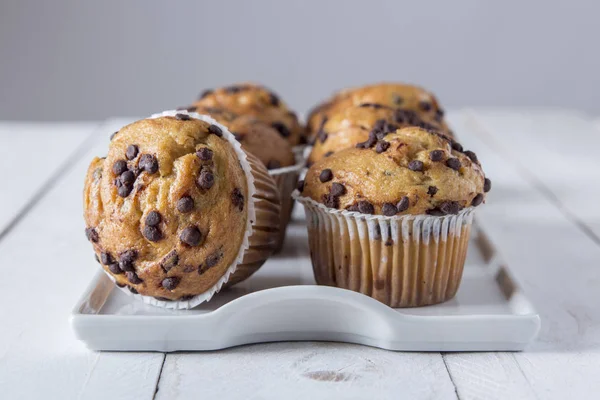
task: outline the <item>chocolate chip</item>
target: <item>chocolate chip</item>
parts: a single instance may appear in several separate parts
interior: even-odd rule
[[[127,170],[121,174],[120,179],[123,185],[127,186],[131,186],[135,180],[136,179],[135,174],[131,171]]]
[[[445,214],[438,208],[434,208],[426,211],[426,214],[433,216],[444,216]]]
[[[320,131],[318,134],[318,138],[321,143],[323,143],[327,140],[328,136],[328,134],[324,131]]]
[[[358,211],[364,214],[374,214],[375,212],[374,206],[370,203],[367,201],[359,201],[357,205],[358,205]]]
[[[159,296],[153,296],[156,300],[163,301],[173,301],[173,300],[163,297]]]
[[[453,141],[452,141],[451,145],[452,149],[456,151],[461,152],[463,151],[463,148],[461,144],[457,142]]]
[[[110,137],[110,141],[111,141],[115,138],[118,133],[118,131],[117,131],[113,133],[112,133]]]
[[[457,158],[448,158],[450,159],[446,160],[446,166],[447,166],[452,169],[457,171],[460,170],[461,166],[461,163],[459,159]]]
[[[269,100],[271,104],[272,105],[276,107],[279,106],[280,102],[280,100],[278,97],[278,96],[273,93],[269,93]]]
[[[343,195],[346,194],[346,190],[345,186],[339,183],[334,182],[331,187],[330,190],[331,195],[338,197]]]
[[[277,169],[281,167],[281,163],[277,160],[270,160],[267,164],[267,169],[271,170],[272,169]]]
[[[136,250],[127,250],[120,255],[119,260],[119,266],[121,270],[126,271],[134,271],[134,268],[133,263],[137,258],[138,255]]]
[[[392,96],[392,101],[397,105],[398,105],[402,104],[404,100],[403,99],[400,95],[394,94]]]
[[[441,203],[439,206],[439,210],[443,212],[443,213],[447,215],[450,214],[456,214],[460,211],[461,207],[459,203],[454,201],[448,201]]]
[[[381,229],[379,225],[375,225],[374,230],[373,239],[376,240],[381,240]]]
[[[198,98],[199,100],[204,98],[213,93],[213,90],[209,89],[208,89],[206,90],[205,90],[200,94]]]
[[[368,107],[376,109],[388,108],[390,108],[381,104],[373,103],[362,103],[357,107]]]
[[[121,185],[118,185],[117,193],[120,197],[125,198],[130,194],[133,188],[131,185],[125,185],[121,183]],[[119,178],[118,182],[121,182]]]
[[[182,301],[186,301],[190,300],[196,296],[194,295],[186,295],[182,296],[177,300]]]
[[[392,237],[390,235],[384,244],[388,247],[391,246],[392,246],[394,242],[393,241]]]
[[[100,260],[98,256],[96,255],[98,254],[94,254],[94,258],[98,264],[99,262],[100,264]]]
[[[432,198],[438,191],[438,188],[435,186],[429,186],[428,189],[428,196],[429,194]]]
[[[107,265],[110,272],[116,275],[124,273],[123,272],[121,268],[120,268],[118,264],[115,263]]]
[[[85,231],[86,236],[89,241],[93,243],[97,243],[99,239],[99,236],[97,232],[94,228],[86,228]]]
[[[331,194],[326,194],[322,196],[323,204],[328,207],[337,209],[339,206],[339,197],[335,196]]]
[[[208,128],[208,132],[215,135],[219,137],[222,137],[222,129],[216,125],[212,125],[212,123]]]
[[[143,233],[144,237],[150,241],[155,242],[157,242],[161,240],[163,236],[162,235],[161,231],[156,227],[150,226],[145,226],[143,229]]]
[[[444,156],[444,151],[442,150],[434,150],[430,152],[430,157],[431,161],[438,162],[442,160]]]
[[[398,212],[402,212],[406,211],[409,207],[410,205],[410,201],[408,197],[407,196],[403,196],[396,206]]]
[[[189,226],[184,229],[181,233],[179,237],[181,242],[190,246],[197,246],[201,243],[202,235],[199,229],[195,226]]]
[[[191,112],[195,112],[197,109],[197,107],[195,106],[190,106],[186,108],[186,111]]]
[[[240,86],[234,85],[231,86],[223,88],[225,92],[229,94],[235,94],[242,91],[244,88]]]
[[[215,179],[213,174],[211,170],[207,169],[203,169],[200,173],[198,178],[197,179],[197,184],[200,188],[204,190],[208,190],[214,185]]]
[[[478,159],[476,155],[473,151],[467,150],[468,151],[464,151],[464,154],[475,163],[478,163]]]
[[[102,264],[105,265],[109,265],[114,263],[114,260],[111,254],[107,252],[102,252],[100,255],[100,259]]]
[[[483,201],[484,197],[483,194],[479,193],[474,197],[472,201],[471,206],[476,207],[480,205]]]
[[[167,290],[174,290],[178,285],[180,281],[180,278],[176,277],[168,277],[163,280],[161,284]]]
[[[132,160],[138,155],[139,149],[137,145],[129,145],[126,150],[126,157],[128,160]]]
[[[232,204],[241,211],[243,211],[244,205],[244,196],[240,190],[241,189],[235,188],[234,188],[230,196]]]
[[[217,252],[213,254],[209,256],[208,256],[204,264],[204,269],[212,268],[213,267],[217,265],[220,260],[222,256],[222,252]]]
[[[201,148],[196,152],[196,156],[201,160],[204,161],[208,161],[212,159],[213,157],[213,151],[208,148],[204,147],[202,148]]]
[[[272,127],[278,131],[281,136],[285,138],[289,137],[291,133],[289,129],[288,129],[286,125],[280,122],[275,122],[271,124]]]
[[[140,158],[139,165],[140,169],[145,171],[150,174],[153,174],[157,172],[159,168],[158,163],[156,157],[150,154],[143,154]]]
[[[179,258],[178,254],[176,250],[173,250],[167,254],[160,264],[160,265],[166,273],[167,272],[177,265],[179,261]]]
[[[148,226],[156,226],[160,223],[162,219],[161,214],[157,211],[154,210],[149,212],[145,220],[145,224]]]
[[[414,161],[409,162],[408,167],[410,170],[419,172],[422,171],[423,171],[424,165],[422,161],[416,160],[412,160]]]
[[[232,132],[233,135],[236,140],[240,142],[243,140],[244,136],[243,134]]]
[[[134,288],[130,286],[127,286],[127,287],[130,292],[134,294],[138,294],[138,291]]]
[[[191,118],[189,115],[180,113],[177,113],[175,116],[175,117],[177,120],[186,121],[190,120]]]
[[[386,216],[393,216],[397,214],[398,212],[398,210],[394,204],[388,203],[384,203],[382,207],[382,214]]]
[[[142,280],[141,280],[135,272],[131,271],[127,271],[126,274],[128,281],[133,284],[140,284],[144,281]]]
[[[191,197],[187,196],[183,196],[177,201],[176,206],[177,210],[182,213],[187,213],[191,212],[194,208],[195,204],[193,199]]]
[[[431,103],[425,101],[421,101],[420,103],[419,101],[419,106],[422,111],[426,112],[431,111],[432,107]]]
[[[390,147],[390,143],[385,141],[379,141],[376,146],[376,153],[380,153],[384,152]]]
[[[487,178],[485,178],[484,181],[484,192],[486,193],[490,191],[492,186],[491,180]]]
[[[333,173],[332,173],[331,169],[323,169],[319,176],[319,180],[323,183],[330,181],[333,177]]]
[[[296,188],[301,194],[304,189],[305,181],[303,180],[298,180]]]
[[[377,136],[379,132],[377,129],[374,129],[370,131],[367,141],[360,143],[359,143],[355,146],[358,148],[363,148],[363,149],[372,147],[376,144],[378,140]]]
[[[329,151],[325,153],[324,156],[326,158],[332,155],[333,154],[335,153],[333,151]]]
[[[395,113],[394,118],[397,123],[402,124],[416,125],[417,124],[421,121],[417,114],[414,111],[410,110],[402,109],[398,109]]]
[[[113,165],[112,170],[114,174],[118,176],[122,174],[124,172],[128,170],[127,162],[124,160],[117,160]]]

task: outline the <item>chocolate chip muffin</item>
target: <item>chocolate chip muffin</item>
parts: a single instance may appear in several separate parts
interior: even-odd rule
[[[458,289],[467,252],[473,210],[484,202],[486,193],[491,187],[491,182],[485,177],[475,153],[463,150],[461,145],[436,132],[414,127],[410,127],[397,130],[359,148],[348,148],[316,162],[308,171],[304,182],[299,183],[296,197],[306,208],[311,257],[317,283],[345,288],[365,294],[393,307],[410,307],[439,303],[452,298]]]
[[[308,159],[309,164],[343,149],[356,146],[362,148],[374,145],[381,137],[402,127],[417,126],[428,129],[436,130],[447,136],[451,135],[444,125],[433,119],[429,119],[414,111],[396,108],[373,103],[365,103],[360,105],[347,107],[331,114],[319,128],[314,143],[313,148]]]
[[[304,130],[297,117],[276,94],[263,86],[251,83],[243,83],[220,88],[206,90],[200,94],[199,99],[192,106],[220,108],[237,114],[255,117],[270,125],[293,146],[306,143]]]
[[[398,83],[381,83],[355,88],[345,89],[333,95],[331,99],[317,106],[309,112],[307,126],[308,131],[313,137],[318,133],[320,128],[331,115],[348,107],[364,104],[374,104],[411,111],[418,114],[421,119],[428,121],[435,121],[442,126],[443,131],[450,132],[443,119],[444,112],[433,94],[417,86]]]
[[[264,122],[254,117],[246,115],[239,115],[226,110],[212,107],[195,106],[187,107],[187,110],[210,116],[227,127],[241,144],[243,149],[253,154],[270,170],[294,165],[296,161],[291,146],[288,141],[281,137],[276,129]]]
[[[106,159],[93,159],[86,176],[84,194],[84,215],[87,235],[103,268],[119,286],[127,286],[133,293],[155,297],[161,303],[180,299],[178,308],[186,308],[208,299],[225,284],[236,268],[243,267],[243,258],[257,246],[263,250],[252,254],[253,263],[265,261],[275,245],[279,223],[279,205],[277,189],[261,163],[252,156],[247,156],[225,127],[206,117],[182,111],[165,113],[155,117],[138,121],[123,128],[112,138]],[[273,232],[265,236],[264,232],[254,234],[253,227],[257,224],[271,227]]]

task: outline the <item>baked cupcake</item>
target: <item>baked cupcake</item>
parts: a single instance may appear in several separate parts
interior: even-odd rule
[[[434,129],[448,136],[452,136],[444,125],[433,119],[426,119],[416,112],[372,103],[365,103],[360,105],[347,107],[329,115],[325,123],[321,125],[315,139],[313,147],[308,159],[309,164],[343,149],[357,146],[362,147],[367,146],[371,143],[375,144],[379,138],[402,127],[416,126],[428,129]]]
[[[280,210],[278,193],[273,181],[260,161],[250,154],[246,154],[230,132],[222,125],[207,117],[185,111],[171,111],[135,122],[119,130],[111,141],[107,157],[93,159],[86,176],[84,194],[84,214],[87,235],[105,272],[120,286],[139,296],[147,303],[170,308],[189,308],[209,299],[225,285],[243,279],[259,267],[274,250],[278,236]]]
[[[293,146],[301,145],[306,143],[305,132],[297,117],[276,94],[263,86],[251,83],[243,83],[215,89],[205,90],[193,106],[202,107],[210,107],[224,109],[240,115],[246,115],[255,117],[271,125],[284,138]]]
[[[303,166],[303,160],[296,157],[290,145],[274,128],[257,118],[245,115],[238,116],[234,113],[212,107],[193,106],[186,109],[202,114],[209,115],[227,127],[241,144],[242,149],[253,154],[265,165],[276,184],[280,194],[281,210],[281,218],[280,235],[275,252],[279,251],[283,246],[287,226],[290,220],[294,202],[291,195],[296,186],[300,172]]]
[[[331,99],[317,106],[309,112],[307,120],[307,129],[312,138],[318,133],[320,128],[331,115],[348,107],[364,104],[377,104],[394,108],[399,108],[418,113],[421,119],[435,121],[446,131],[448,130],[443,118],[444,112],[433,94],[417,86],[397,83],[379,83],[355,88],[345,89],[333,95]]]
[[[349,289],[368,295],[392,307],[412,307],[439,303],[453,298],[459,286],[467,251],[473,210],[483,202],[491,184],[485,177],[475,153],[463,150],[459,144],[436,132],[410,126],[387,135],[374,144],[360,148],[348,148],[316,162],[308,171],[304,182],[300,184],[297,199],[305,206],[312,262],[317,283]]]

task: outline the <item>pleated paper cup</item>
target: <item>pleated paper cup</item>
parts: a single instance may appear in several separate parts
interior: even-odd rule
[[[172,110],[153,115],[149,118],[154,118],[184,114],[217,126],[221,129],[223,138],[231,143],[248,183],[248,194],[246,204],[244,208],[248,214],[245,233],[235,259],[216,283],[209,289],[202,293],[196,294],[185,300],[172,301],[160,299],[131,292],[127,287],[119,287],[124,292],[154,306],[173,309],[189,309],[209,300],[217,293],[224,288],[245,280],[263,265],[276,248],[279,239],[280,219],[281,210],[278,189],[266,168],[256,157],[243,151],[240,144],[224,125],[219,123],[209,116],[178,110]],[[114,277],[107,272],[108,277],[114,281]]]
[[[269,170],[269,174],[274,180],[280,195],[281,209],[279,238],[276,246],[275,253],[279,252],[282,248],[285,240],[286,230],[289,223],[294,205],[294,200],[291,195],[296,188],[301,171],[304,167],[304,158],[296,152],[295,156],[296,160],[296,164],[292,166]]]
[[[293,195],[305,208],[311,258],[317,284],[339,287],[363,293],[393,308],[425,306],[444,302],[454,297],[459,287],[466,258],[473,215],[473,208],[466,208],[456,215],[440,216],[421,215],[387,216],[369,215],[343,210],[331,209],[309,198],[300,196],[297,190]]]
[[[263,265],[271,254],[277,250],[281,239],[282,216],[283,204],[280,198],[279,184],[270,174],[259,159],[250,153],[246,153],[248,161],[252,169],[252,174],[254,178],[255,192],[253,196],[256,219],[252,222],[252,232],[249,238],[249,246],[245,253],[241,263],[237,267],[224,286],[229,287],[247,279]]]

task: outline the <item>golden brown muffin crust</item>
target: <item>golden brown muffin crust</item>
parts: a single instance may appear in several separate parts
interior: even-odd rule
[[[418,215],[423,214],[439,215],[456,214],[463,208],[481,204],[491,184],[485,177],[475,154],[469,151],[463,151],[460,145],[435,132],[409,126],[387,135],[371,148],[349,148],[317,161],[308,171],[304,183],[299,185],[302,195],[324,204],[328,207],[370,214],[380,214],[388,216],[408,214]]]
[[[243,83],[204,91],[193,105],[197,107],[210,107],[224,109],[240,115],[252,116],[261,120],[273,127],[284,138],[293,146],[306,142],[304,130],[297,117],[275,93],[261,85],[250,83]]]
[[[335,113],[348,107],[364,104],[375,104],[417,112],[423,119],[436,121],[448,132],[448,128],[443,120],[444,112],[433,94],[417,86],[399,83],[379,83],[360,87],[345,89],[333,95],[331,99],[317,106],[309,112],[307,126],[308,131],[313,135],[317,133],[324,119]]]
[[[87,173],[84,192],[84,216],[86,223],[86,232],[104,269],[111,274],[119,285],[128,285],[134,292],[163,299],[182,299],[205,292],[214,285],[234,261],[241,247],[247,224],[248,185],[246,176],[231,143],[224,139],[218,126],[179,113],[176,117],[166,116],[138,121],[121,129],[111,141],[107,159],[94,158]]]
[[[241,144],[244,150],[251,153],[257,157],[269,170],[294,165],[295,161],[294,154],[291,146],[288,141],[281,137],[277,131],[269,125],[262,121],[254,117],[243,115],[238,115],[223,109],[211,107],[195,106],[190,106],[187,110],[210,116],[222,124],[226,126],[229,130]]]
[[[341,150],[355,146],[370,140],[375,141],[379,137],[403,127],[418,126],[423,128],[437,130],[446,135],[451,136],[445,127],[435,120],[422,118],[417,112],[370,103],[348,107],[331,114],[325,122],[319,129],[313,148],[308,160],[311,163]]]

